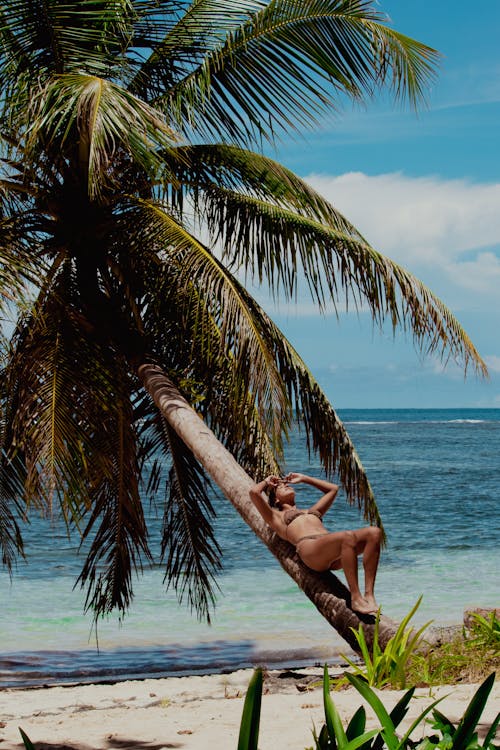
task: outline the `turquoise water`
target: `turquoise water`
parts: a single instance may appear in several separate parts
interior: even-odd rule
[[[216,671],[263,663],[269,666],[294,665],[332,659],[346,647],[226,501],[217,497],[217,535],[224,552],[225,569],[219,580],[221,589],[211,627],[197,621],[185,607],[179,607],[173,594],[165,592],[160,567],[148,570],[135,584],[135,601],[123,624],[113,617],[99,624],[97,651],[95,633],[91,631],[91,618],[83,614],[83,591],[72,589],[82,561],[76,557],[77,540],[70,540],[56,525],[34,519],[26,534],[28,564],[20,562],[11,582],[4,570],[0,575],[1,612],[0,617],[0,681],[4,684],[32,684]],[[399,620],[422,593],[424,598],[415,618],[416,623],[454,624],[461,622],[464,607],[500,603],[500,410],[349,410],[341,413],[371,479],[388,536],[388,546],[382,556],[376,592],[386,614]],[[302,436],[294,433],[287,452],[288,468],[320,475],[320,465],[308,459]],[[325,521],[331,527],[354,527],[362,524],[359,514],[340,496]],[[299,487],[297,501],[306,505],[312,497],[304,487]]]

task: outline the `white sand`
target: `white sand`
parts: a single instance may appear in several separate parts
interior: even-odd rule
[[[241,670],[228,675],[210,675],[122,682],[111,685],[85,685],[31,689],[0,689],[0,750],[10,750],[22,747],[18,727],[22,727],[38,750],[115,748],[141,750],[167,748],[182,748],[186,750],[236,750],[244,696],[253,671]],[[300,692],[296,685],[301,679],[280,679],[281,671],[271,672],[263,694],[259,750],[302,749],[314,745],[311,730],[314,723],[319,731],[323,721],[322,693],[320,688]],[[418,689],[410,705],[409,721],[437,697],[449,695],[439,706],[440,710],[452,720],[459,721],[478,685],[435,687],[429,696],[429,689]],[[331,694],[345,724],[363,700],[353,688]],[[500,707],[500,681],[496,681],[481,720],[484,734]],[[380,691],[385,708],[390,709],[403,693],[398,691]],[[306,679],[313,674],[321,678],[321,669],[294,670]],[[366,703],[370,727],[379,726]],[[416,736],[430,732],[424,727]]]

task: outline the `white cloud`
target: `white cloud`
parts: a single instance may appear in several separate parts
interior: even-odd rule
[[[498,294],[500,279],[500,258],[491,252],[479,252],[473,261],[460,261],[448,264],[446,268],[449,278],[457,285],[474,292],[489,294],[489,293]]]
[[[485,355],[484,360],[490,373],[500,373],[500,356],[494,355]]]
[[[493,251],[500,248],[500,183],[483,184],[460,180],[444,180],[434,176],[413,178],[397,173],[369,176],[358,172],[335,176],[312,174],[305,179],[353,222],[374,247],[416,273],[430,280],[436,274],[461,288],[496,294],[500,277],[500,261]]]

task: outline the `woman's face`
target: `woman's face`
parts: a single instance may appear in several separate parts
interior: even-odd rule
[[[295,505],[295,493],[294,489],[283,482],[279,484],[276,488],[275,493],[276,505],[281,506],[285,504],[290,505]]]

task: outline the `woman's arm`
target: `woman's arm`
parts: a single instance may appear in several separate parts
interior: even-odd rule
[[[266,491],[270,486],[276,486],[280,478],[271,475],[260,482],[253,485],[249,492],[251,500],[266,523],[272,527],[275,520],[275,513],[264,497],[262,493]]]
[[[324,492],[323,496],[309,509],[311,510],[315,510],[324,515],[334,501],[339,491],[339,487],[337,484],[321,479],[298,473],[291,472],[284,480],[292,484],[301,483],[308,484]]]

